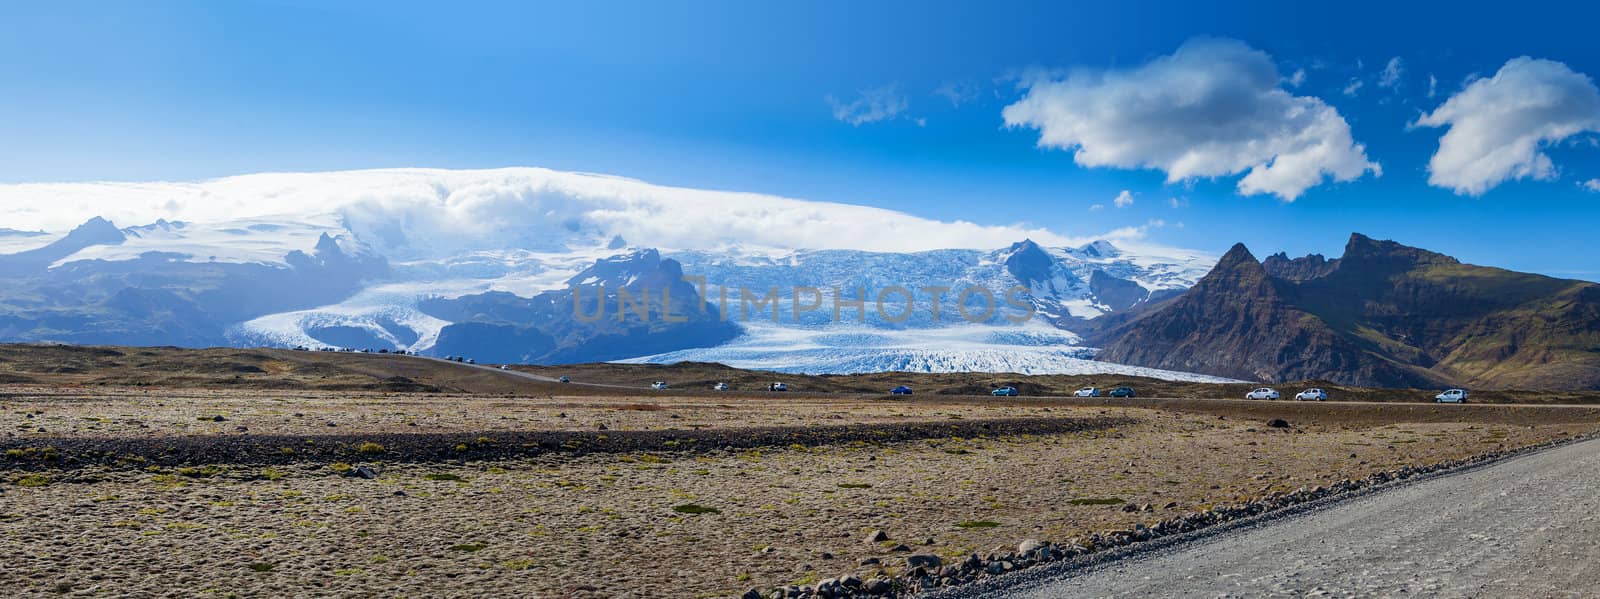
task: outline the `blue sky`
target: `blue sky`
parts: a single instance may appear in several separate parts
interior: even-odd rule
[[[1443,251],[1472,262],[1600,280],[1600,195],[1582,184],[1600,177],[1600,155],[1584,96],[1537,114],[1558,120],[1539,138],[1541,123],[1492,113],[1525,84],[1583,96],[1581,80],[1600,74],[1600,55],[1591,30],[1600,10],[1570,3],[1495,5],[1348,2],[1320,8],[1304,3],[982,3],[914,2],[466,3],[466,8],[399,2],[157,2],[5,3],[0,13],[0,182],[196,179],[264,171],[305,171],[404,166],[467,168],[525,165],[616,174],[657,183],[866,204],[937,218],[996,224],[1026,223],[1077,236],[1142,225],[1150,242],[1218,251],[1243,240],[1257,253],[1337,253],[1352,230]],[[1196,133],[1190,119],[1151,112],[1125,115],[1113,100],[1089,115],[1134,119],[1067,131],[1041,114],[1081,111],[1115,91],[1162,83],[1148,67],[1189,47],[1195,64],[1210,65],[1240,53],[1193,50],[1209,40],[1264,56],[1283,78],[1269,101],[1241,100],[1251,110],[1270,109],[1279,100],[1330,110],[1354,140],[1320,163],[1346,171],[1282,196],[1241,192],[1242,169],[1221,166],[1170,182],[1165,141],[1234,133],[1233,128]],[[1537,139],[1528,161],[1500,164],[1513,174],[1487,184],[1477,178],[1519,132],[1521,126]],[[1447,131],[1475,128],[1447,177],[1430,185],[1430,163]],[[1477,77],[1500,79],[1446,113],[1439,108]],[[1002,112],[1032,95],[1043,109],[1010,125]],[[1523,55],[1560,69],[1512,69],[1508,62]],[[1040,148],[1041,135],[1055,131],[1069,141]],[[1083,149],[1112,158],[1085,165]],[[1113,200],[1125,189],[1134,201],[1120,208]],[[1441,126],[1418,124],[1430,113]]]

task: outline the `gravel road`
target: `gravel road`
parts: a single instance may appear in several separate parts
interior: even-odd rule
[[[1254,528],[1225,533],[1166,550],[1111,563],[1067,578],[1025,582],[997,596],[1028,598],[1127,596],[1154,597],[1356,596],[1361,597],[1547,597],[1592,596],[1600,569],[1600,456],[1600,440],[1590,440],[1516,458],[1498,464],[1404,486]]]

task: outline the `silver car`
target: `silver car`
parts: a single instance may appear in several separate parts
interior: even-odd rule
[[[1307,389],[1294,396],[1297,401],[1327,401],[1327,395],[1323,389],[1317,388]]]
[[[1279,392],[1271,388],[1257,388],[1246,394],[1246,399],[1251,400],[1278,400],[1280,396]]]

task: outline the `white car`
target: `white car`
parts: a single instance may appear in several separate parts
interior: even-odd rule
[[[1251,400],[1276,400],[1280,399],[1280,393],[1274,389],[1268,388],[1257,388],[1246,394],[1246,399]]]
[[[1074,397],[1098,397],[1102,394],[1099,389],[1095,387],[1085,387],[1074,392]]]
[[[781,382],[775,382],[770,384],[769,385],[769,391],[780,392],[785,392],[789,390],[786,384]]]
[[[1307,389],[1294,396],[1297,401],[1327,401],[1327,395],[1323,389],[1317,388]]]
[[[1451,389],[1439,394],[1435,397],[1437,403],[1466,403],[1468,395],[1468,391],[1461,389]]]
[[[667,382],[661,381],[656,381],[651,384],[651,388],[655,390],[667,390],[669,387]]]
[[[725,391],[729,389],[729,384],[722,382],[714,384],[713,389],[717,391]]]

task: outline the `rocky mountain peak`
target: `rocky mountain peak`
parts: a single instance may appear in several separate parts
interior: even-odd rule
[[[125,234],[110,221],[102,217],[97,216],[88,220],[71,231],[58,243],[71,246],[84,247],[91,245],[107,245],[120,244],[126,240]]]
[[[1019,281],[1042,281],[1051,279],[1051,271],[1054,261],[1047,252],[1029,238],[1011,245],[1008,249],[1008,255],[1005,261],[1005,265],[1008,272]]]
[[[1389,240],[1376,240],[1359,233],[1352,233],[1342,258],[1344,262],[1359,262],[1368,263],[1377,262],[1388,263],[1398,266],[1412,266],[1426,264],[1459,264],[1458,260],[1446,255],[1405,245]]]

